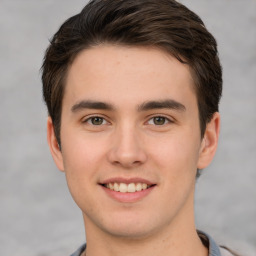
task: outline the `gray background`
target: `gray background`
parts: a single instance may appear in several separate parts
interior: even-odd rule
[[[44,51],[48,44],[48,40],[66,18],[78,12],[86,2],[81,0],[72,1],[56,0],[0,0],[0,145],[0,255],[24,256],[41,255],[57,256],[68,255],[85,240],[81,213],[72,200],[67,189],[64,175],[55,168],[49,152],[46,141],[46,109],[42,101],[40,75],[39,71],[42,61]],[[256,0],[183,0],[183,2],[202,17],[208,28],[215,36],[219,44],[220,57],[224,68],[224,91],[221,105],[222,123],[220,143],[215,160],[198,181],[196,195],[196,221],[199,228],[211,234],[218,242],[227,244],[243,253],[242,255],[256,255],[256,105]]]

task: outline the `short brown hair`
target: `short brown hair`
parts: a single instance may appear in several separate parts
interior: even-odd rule
[[[201,135],[203,136],[205,131],[206,125],[211,119],[214,113],[218,111],[218,106],[222,91],[222,69],[219,61],[216,41],[205,27],[203,22],[198,16],[183,5],[173,0],[91,0],[83,9],[80,13],[68,19],[59,29],[52,39],[46,52],[42,68],[43,95],[47,106],[49,115],[52,119],[55,131],[55,135],[60,145],[61,111],[65,85],[65,79],[67,75],[69,67],[74,59],[82,50],[87,49],[93,46],[106,43],[119,45],[138,46],[149,46],[158,48],[177,58],[182,63],[189,65],[194,81],[198,104],[200,120]]]

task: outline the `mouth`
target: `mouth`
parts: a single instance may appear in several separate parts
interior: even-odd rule
[[[140,177],[126,178],[120,177],[114,177],[116,178],[111,178],[98,183],[101,186],[108,196],[116,201],[123,203],[134,203],[142,200],[145,198],[154,191],[157,184],[150,181],[146,179],[144,179]]]
[[[155,184],[139,183],[141,182],[133,183],[128,183],[109,182],[111,183],[99,184],[102,185],[104,187],[116,192],[125,193],[133,193],[138,192],[149,189],[150,188],[154,186],[155,186]]]

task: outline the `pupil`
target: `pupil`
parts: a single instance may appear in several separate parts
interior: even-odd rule
[[[95,125],[101,125],[103,121],[103,119],[99,117],[95,117],[92,119],[92,123]]]
[[[163,125],[165,122],[165,118],[163,117],[155,117],[154,119],[154,123],[157,125]]]

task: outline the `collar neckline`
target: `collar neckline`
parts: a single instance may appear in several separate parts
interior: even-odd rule
[[[206,246],[209,250],[209,252],[208,256],[221,256],[220,250],[218,245],[215,242],[209,235],[204,232],[197,230],[197,232],[201,240],[205,247]],[[84,244],[73,254],[70,256],[81,256],[81,255],[85,250],[86,248],[86,244]]]
[[[197,232],[202,242],[209,250],[209,252],[208,256],[221,256],[220,250],[218,245],[215,242],[209,235],[204,232],[198,230]]]

